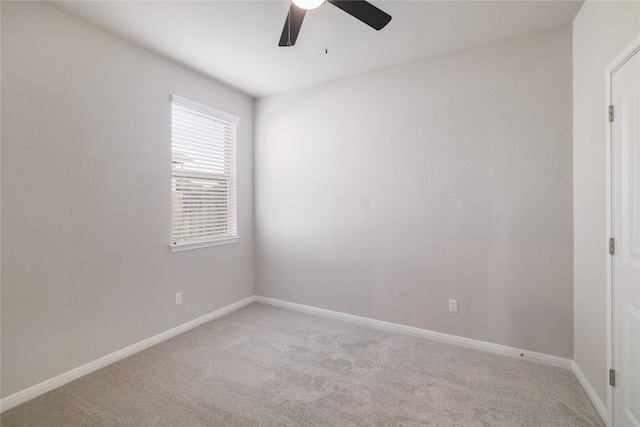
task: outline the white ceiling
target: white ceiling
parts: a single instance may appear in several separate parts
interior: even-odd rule
[[[471,47],[490,42],[548,29],[572,22],[583,1],[552,0],[548,1],[433,1],[371,0],[372,3],[392,16],[391,23],[377,32],[329,3],[307,13],[296,46],[289,48],[277,47],[289,6],[289,0],[210,1],[56,1],[48,4],[129,41],[174,60],[254,97],[263,96]],[[325,54],[325,38],[328,43],[328,54]]]

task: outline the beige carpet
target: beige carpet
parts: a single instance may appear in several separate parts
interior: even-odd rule
[[[1,427],[22,426],[70,427],[81,426],[432,426],[603,426],[600,418],[571,371],[412,337],[366,328],[348,323],[255,303],[87,376],[4,413],[0,418]]]

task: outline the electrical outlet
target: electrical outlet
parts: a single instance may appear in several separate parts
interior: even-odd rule
[[[177,292],[175,295],[175,304],[178,305],[182,303],[182,294],[181,292]]]
[[[450,299],[449,302],[449,312],[452,312],[457,313],[458,311],[458,301],[456,300]]]

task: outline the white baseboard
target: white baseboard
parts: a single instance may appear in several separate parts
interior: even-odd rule
[[[347,321],[369,327],[428,339],[498,354],[522,359],[566,369],[572,370],[573,360],[555,356],[511,347],[478,340],[451,335],[399,324],[367,318],[300,304],[259,296],[255,296],[255,301],[308,313],[316,314]]]
[[[6,397],[0,400],[0,412],[6,411],[27,401],[113,363],[187,331],[200,325],[236,310],[253,302],[259,302],[290,309],[337,319],[374,328],[423,338],[503,355],[572,370],[590,398],[600,415],[606,423],[607,411],[595,392],[574,361],[564,358],[467,338],[422,329],[314,307],[260,296],[254,295],[142,341],[110,354]]]
[[[234,311],[255,301],[255,296],[251,296],[232,304],[166,331],[110,354],[59,375],[23,390],[8,396],[0,400],[0,413],[10,409],[36,397],[104,367],[187,331],[200,325]]]
[[[577,364],[573,360],[572,365],[572,370],[574,374],[578,380],[596,409],[605,424],[608,425],[608,412],[607,407],[603,403]]]

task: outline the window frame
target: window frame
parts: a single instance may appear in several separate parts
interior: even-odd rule
[[[172,252],[176,252],[213,246],[229,244],[238,242],[240,238],[237,231],[237,164],[237,127],[240,119],[236,116],[203,104],[172,94],[171,99],[171,212],[171,235],[169,247]],[[227,228],[231,227],[231,235],[227,234],[217,237],[213,235],[188,238],[183,240],[176,239],[174,234],[175,230],[174,205],[175,179],[179,179],[181,175],[176,175],[174,167],[176,150],[175,146],[176,142],[174,122],[176,118],[174,104],[192,110],[196,113],[212,116],[215,121],[222,122],[226,129],[232,129],[233,135],[229,149],[225,146],[224,161],[224,168],[229,170],[228,188],[224,193],[227,209],[233,216],[232,220],[224,222]],[[194,174],[210,174],[213,178],[217,174],[213,172],[194,172]],[[207,214],[202,214],[205,219]],[[232,150],[227,153],[227,149]]]

